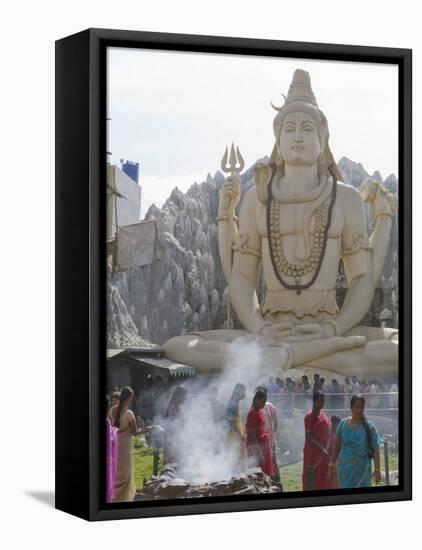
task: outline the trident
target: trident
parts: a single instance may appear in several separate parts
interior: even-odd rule
[[[230,157],[228,158],[228,147],[226,147],[221,163],[221,167],[224,173],[228,173],[232,176],[240,173],[244,168],[245,163],[243,158],[240,152],[238,147],[236,147],[236,153],[235,150],[234,145],[232,142],[230,153]],[[229,160],[228,166],[226,161]]]
[[[232,143],[230,151],[230,157],[228,154],[228,147],[226,147],[225,152],[221,161],[221,167],[224,173],[230,173],[231,177],[238,175],[243,170],[245,165],[244,160],[240,152],[238,147],[236,147],[236,152],[235,150],[233,142]],[[231,306],[230,295],[229,293],[227,304],[227,323],[229,328],[232,328],[233,324],[231,316]],[[228,228],[229,234],[229,239],[232,243],[232,230],[233,232],[232,224],[234,220],[232,219],[230,224]]]

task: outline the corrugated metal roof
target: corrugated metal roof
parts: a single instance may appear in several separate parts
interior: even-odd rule
[[[161,357],[152,357],[141,354],[134,353],[130,353],[130,358],[143,363],[151,366],[161,368],[170,371],[171,376],[178,376],[182,375],[187,376],[194,376],[196,373],[196,369],[191,366],[175,362],[165,358]]]
[[[118,348],[120,349],[107,349],[106,352],[107,359],[110,359],[122,353],[126,352],[126,349]]]
[[[125,353],[129,356],[131,356],[134,354],[139,354],[156,356],[160,356],[164,354],[164,350],[161,346],[151,345],[151,347],[124,348],[109,348],[105,351],[107,351],[107,359],[110,359],[120,354]]]

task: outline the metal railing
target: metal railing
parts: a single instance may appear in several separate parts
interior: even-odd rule
[[[289,412],[294,409],[301,411],[308,411],[312,406],[312,392],[283,392],[285,393],[271,394],[268,395],[268,400],[274,404],[279,412]],[[365,408],[366,412],[398,412],[398,406],[399,392],[381,392],[376,394],[370,393],[360,393],[365,399]],[[325,409],[333,413],[350,412],[350,401],[352,394],[324,392],[325,398]]]

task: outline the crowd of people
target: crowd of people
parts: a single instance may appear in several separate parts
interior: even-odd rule
[[[326,397],[326,406],[331,409],[348,410],[351,396],[359,394],[366,396],[368,408],[398,408],[398,379],[375,380],[358,379],[356,375],[349,378],[346,377],[342,384],[336,378],[327,381],[316,372],[311,383],[307,375],[303,375],[300,381],[296,382],[290,378],[283,379],[270,377],[268,388],[268,392],[272,400],[282,409],[294,408],[306,410],[311,404],[313,394],[318,391],[323,391]]]
[[[373,422],[367,419],[365,412],[365,397],[354,393],[349,400],[351,415],[343,419],[333,414],[330,419],[323,411],[325,404],[325,396],[323,391],[316,388],[312,395],[312,408],[304,417],[305,442],[303,453],[303,465],[302,486],[304,491],[309,490],[367,487],[371,487],[372,463],[374,463],[373,479],[377,483],[381,482],[379,445],[383,442]],[[276,442],[278,421],[276,406],[268,399],[269,387],[260,386],[256,389],[247,417],[245,427],[242,423],[240,403],[245,397],[247,388],[242,384],[237,384],[227,407],[227,416],[230,420],[230,430],[228,436],[229,444],[238,446],[239,460],[246,460],[249,467],[258,466],[265,473],[281,484],[280,470],[278,466]]]
[[[377,484],[381,481],[379,447],[382,441],[373,422],[365,416],[366,398],[358,392],[364,388],[363,384],[354,377],[335,390],[334,394],[341,394],[343,410],[344,400],[348,399],[349,416],[333,414],[329,417],[324,411],[327,399],[336,396],[326,394],[325,381],[315,374],[312,388],[306,376],[295,387],[312,402],[304,418],[305,441],[303,451],[303,465],[302,486],[304,491],[324,489],[370,487],[372,477]],[[162,442],[164,464],[177,462],[177,453],[175,433],[180,429],[180,421],[189,393],[185,385],[178,385],[170,391],[170,398],[166,399],[161,380],[147,388],[147,392],[134,403],[134,391],[129,387],[113,391],[107,403],[107,501],[120,502],[134,500],[135,490],[132,448],[132,437],[148,429],[158,414],[165,426]],[[270,377],[266,386],[260,386],[255,389],[245,422],[242,417],[242,403],[246,398],[247,390],[243,383],[236,384],[226,406],[217,400],[218,387],[211,385],[202,390],[212,410],[212,420],[225,426],[225,446],[236,459],[238,472],[258,467],[282,487],[277,455],[277,448],[279,443],[278,416],[281,410],[277,403],[289,384],[288,379],[284,382]],[[132,409],[144,412],[144,418],[135,415]],[[283,386],[284,391],[275,391]]]

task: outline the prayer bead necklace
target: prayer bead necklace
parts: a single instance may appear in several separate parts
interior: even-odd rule
[[[296,290],[299,295],[302,290],[308,289],[315,281],[319,273],[325,253],[328,237],[328,231],[331,224],[333,209],[336,197],[337,181],[334,175],[332,174],[334,180],[329,203],[325,202],[315,211],[315,222],[312,243],[312,247],[308,258],[302,263],[292,263],[287,260],[283,250],[281,233],[280,232],[280,203],[284,202],[274,198],[272,190],[273,177],[268,186],[268,197],[266,213],[267,231],[271,263],[275,274],[282,286],[290,290]],[[313,271],[314,273],[309,283],[301,284],[302,278]],[[294,278],[296,284],[289,284],[283,279],[282,274],[288,277]]]

